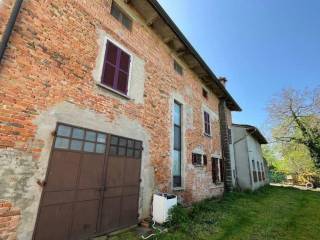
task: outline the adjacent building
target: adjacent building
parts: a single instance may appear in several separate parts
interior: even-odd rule
[[[47,1],[25,0],[22,5],[0,65],[0,200],[0,239],[13,239],[16,234],[20,240],[37,239],[82,239],[107,233],[130,226],[149,216],[153,192],[168,192],[178,195],[181,202],[190,203],[206,198],[221,195],[226,190],[232,190],[232,174],[228,133],[232,123],[231,112],[242,110],[224,87],[225,79],[218,79],[157,2],[153,0],[99,0],[95,1],[79,0],[53,0]],[[0,4],[0,34],[4,37],[8,32],[5,26],[13,10],[14,0],[2,0]]]
[[[232,124],[232,131],[231,129],[232,140],[230,143],[231,154],[232,180],[234,188],[237,188],[243,190],[255,190],[262,186],[268,184],[268,168],[265,160],[262,153],[261,144],[267,144],[267,140],[256,127],[248,125]]]

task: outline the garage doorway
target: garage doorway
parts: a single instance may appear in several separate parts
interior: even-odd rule
[[[43,189],[34,236],[34,240],[79,240],[102,234],[107,233],[137,224],[138,220],[138,207],[142,145],[141,141],[126,138],[92,130],[58,123],[46,178],[42,184]]]

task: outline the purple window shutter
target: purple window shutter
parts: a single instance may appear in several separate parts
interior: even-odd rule
[[[210,117],[208,113],[206,112],[204,112],[204,116],[205,128],[205,133],[210,135]]]
[[[128,88],[128,82],[130,62],[130,56],[122,50],[109,41],[107,43],[102,79],[101,78],[102,83],[112,88],[125,94],[127,94]]]
[[[117,90],[126,94],[127,94],[128,88],[129,66],[130,68],[130,56],[126,53],[124,51],[120,50],[121,51],[119,54],[119,61],[118,70],[119,76],[118,74]]]

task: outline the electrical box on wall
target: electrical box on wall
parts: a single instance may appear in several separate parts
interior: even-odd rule
[[[177,205],[177,196],[171,194],[163,193],[158,193],[153,195],[153,220],[158,223],[161,224],[167,221],[168,219],[169,214],[169,210],[173,207]]]

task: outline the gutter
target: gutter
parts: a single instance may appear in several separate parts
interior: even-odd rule
[[[197,52],[191,44],[186,38],[176,25],[165,11],[158,2],[157,0],[148,0],[148,1],[168,25],[172,30],[179,38],[188,48],[189,50],[204,68],[211,77],[213,78],[214,82],[218,87],[224,94],[226,99],[230,100],[234,105],[235,109],[235,111],[243,111],[240,107],[223,85],[218,79],[210,68],[205,62],[202,58]]]
[[[10,16],[8,21],[4,32],[0,43],[0,63],[1,65],[1,61],[4,55],[4,53],[8,43],[14,27],[15,23],[21,7],[23,0],[16,0],[14,5]]]

